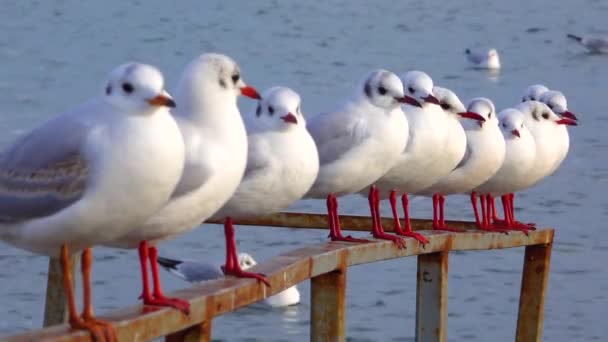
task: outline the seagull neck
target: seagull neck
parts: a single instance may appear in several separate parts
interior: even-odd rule
[[[240,114],[234,96],[225,96],[220,95],[212,96],[194,96],[194,94],[190,94],[186,96],[177,96],[176,99],[177,106],[174,111],[177,116],[187,119],[199,125],[207,127],[219,128],[229,122],[240,119]]]

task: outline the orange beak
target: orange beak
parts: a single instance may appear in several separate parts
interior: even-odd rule
[[[164,95],[159,95],[155,97],[148,100],[148,103],[153,106],[163,106],[172,108],[176,107],[176,103],[170,98]]]
[[[241,94],[245,96],[250,98],[259,100],[261,97],[255,88],[251,86],[246,86],[242,88],[240,88]]]

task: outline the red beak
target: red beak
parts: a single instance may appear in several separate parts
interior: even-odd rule
[[[289,123],[296,124],[298,123],[297,120],[296,116],[289,112],[287,115],[280,117],[284,122]]]
[[[577,122],[575,120],[568,118],[563,118],[561,119],[556,121],[557,124],[564,125],[573,126],[577,126]]]
[[[477,113],[473,112],[468,112],[468,111],[466,112],[458,113],[461,117],[476,120],[481,122],[485,122],[486,121],[484,117]]]
[[[261,97],[255,88],[251,86],[246,86],[240,89],[242,95],[243,95],[250,98],[259,100]]]
[[[568,118],[576,121],[578,120],[575,114],[569,111],[566,111],[561,114],[561,117]]]
[[[516,129],[515,129],[511,131],[512,134],[518,137],[521,137],[519,131]]]
[[[415,99],[406,95],[406,96],[400,98],[396,98],[399,102],[407,104],[418,107],[422,107],[420,103]]]
[[[441,105],[440,104],[439,100],[435,97],[432,95],[430,94],[426,97],[422,98],[425,102],[434,104],[439,105]]]

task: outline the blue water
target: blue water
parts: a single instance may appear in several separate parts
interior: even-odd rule
[[[309,117],[332,106],[350,93],[364,73],[381,66],[399,73],[412,69],[426,70],[438,84],[454,89],[464,101],[478,95],[492,98],[499,109],[517,103],[527,85],[540,82],[567,94],[570,107],[581,119],[580,126],[572,129],[570,154],[556,175],[518,197],[518,217],[557,229],[546,302],[544,341],[572,341],[607,340],[608,327],[602,321],[608,314],[608,232],[602,221],[608,219],[608,201],[605,196],[608,174],[608,129],[606,89],[608,56],[588,55],[564,37],[566,33],[606,33],[605,18],[608,13],[608,3],[600,1],[418,1],[335,1],[324,4],[300,1],[223,2],[219,1],[128,1],[82,2],[73,0],[53,1],[2,1],[0,9],[0,144],[4,145],[45,118],[101,91],[103,77],[117,64],[133,59],[158,65],[172,86],[186,63],[203,51],[217,51],[230,55],[240,63],[245,81],[261,90],[276,85],[289,85],[303,96],[303,110]],[[450,260],[448,340],[452,341],[513,341],[515,327],[523,249],[486,252],[451,253]],[[349,341],[411,341],[414,335],[415,299],[415,258],[359,266],[348,271],[347,330]],[[41,326],[47,260],[4,245],[0,246],[0,334],[12,333]],[[225,341],[302,341],[308,339],[309,309],[309,283],[302,283],[303,302],[299,306],[273,311],[247,309],[216,319],[213,337]],[[139,291],[139,272],[135,252],[95,249],[94,290],[96,309],[101,312],[136,302]],[[325,241],[325,231],[237,228],[239,248],[263,260],[291,249]],[[159,247],[165,256],[221,260],[223,253],[222,230],[211,224]],[[494,46],[500,51],[503,70],[497,75],[468,69],[462,51],[467,47]],[[465,196],[448,198],[448,216],[455,219],[472,219]],[[340,203],[344,213],[367,214],[363,198],[350,197]],[[416,217],[430,217],[429,200],[414,200],[413,213]],[[294,209],[323,212],[323,202],[308,201],[295,204]],[[186,287],[185,283],[166,275],[163,282],[168,290]],[[243,111],[254,105],[243,101]]]

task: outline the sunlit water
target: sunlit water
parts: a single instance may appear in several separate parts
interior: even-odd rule
[[[138,1],[89,2],[71,1],[3,1],[0,13],[0,99],[2,106],[0,143],[4,145],[54,112],[67,108],[100,90],[103,77],[116,65],[127,60],[140,60],[160,66],[171,88],[185,64],[202,51],[218,51],[233,56],[241,65],[245,80],[261,90],[274,85],[288,85],[302,94],[304,112],[310,116],[336,105],[370,68],[383,67],[400,73],[415,68],[429,72],[437,84],[452,88],[465,100],[475,96],[490,96],[500,109],[518,102],[526,85],[539,82],[566,92],[571,109],[581,117],[581,126],[571,129],[571,152],[558,172],[539,186],[518,196],[518,217],[557,229],[547,296],[544,340],[549,341],[606,340],[608,328],[602,321],[608,314],[608,238],[608,202],[604,196],[608,177],[608,129],[606,88],[608,57],[587,54],[564,38],[566,33],[601,33],[608,10],[608,3],[600,1],[463,1],[455,2],[433,1],[335,1],[331,4],[294,1],[223,2],[219,1]],[[449,341],[511,341],[514,338],[523,249],[450,254],[449,307]],[[347,332],[350,341],[413,341],[415,317],[415,258],[354,267],[349,273],[347,305]],[[0,254],[0,335],[41,326],[47,259],[3,245]],[[309,312],[309,283],[299,285],[304,298],[300,306],[270,311],[248,308],[215,320],[213,337],[226,341],[303,341],[308,339]],[[98,313],[136,302],[139,291],[139,269],[134,251],[95,249],[94,294]],[[325,231],[237,228],[239,247],[262,261],[287,250],[325,241]],[[224,246],[220,227],[209,225],[160,246],[163,255],[221,261]],[[463,48],[492,45],[500,51],[503,69],[497,76],[466,68]],[[472,219],[465,196],[448,199],[448,214],[455,219]],[[367,214],[364,198],[350,197],[340,203],[344,213]],[[412,213],[419,218],[430,216],[430,200],[415,199]],[[308,201],[295,204],[294,209],[322,212],[323,202]],[[184,287],[185,283],[164,274],[164,284],[168,290]],[[243,110],[249,110],[254,104],[243,99]]]

